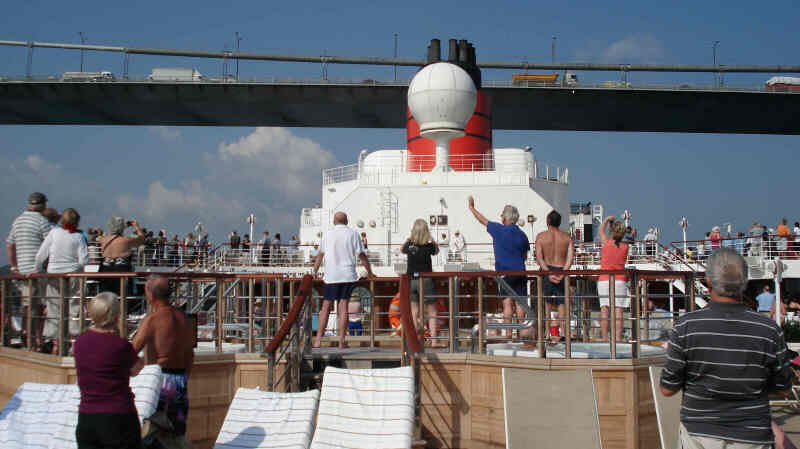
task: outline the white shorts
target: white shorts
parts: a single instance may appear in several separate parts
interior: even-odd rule
[[[615,281],[615,306],[626,308],[630,307],[630,293],[626,281]],[[610,302],[609,297],[609,281],[598,281],[597,287],[600,305],[602,307],[608,307]]]

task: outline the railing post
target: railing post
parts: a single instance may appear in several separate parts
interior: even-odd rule
[[[68,332],[69,304],[66,299],[65,288],[65,279],[62,274],[58,279],[59,300],[58,331],[56,343],[57,345],[57,355],[62,357],[65,353],[65,337]]]
[[[120,282],[120,311],[119,330],[119,334],[121,338],[127,339],[127,323],[126,319],[127,313],[127,300],[126,291],[127,277],[121,276],[119,280]],[[155,361],[151,361],[149,362],[155,363]]]
[[[254,353],[254,332],[255,328],[254,324],[254,291],[255,283],[253,278],[250,278],[248,284],[249,295],[248,298],[248,353]]]
[[[448,276],[448,299],[449,327],[448,344],[450,353],[456,352],[456,332],[455,313],[454,280],[452,276]]]
[[[417,305],[418,309],[418,322],[414,322],[415,330],[420,329],[424,329],[424,304],[425,298],[423,277],[421,275],[415,280],[409,282],[418,282],[418,300],[419,300]],[[424,342],[424,331],[422,337]],[[435,284],[434,280],[430,281]],[[413,304],[410,305],[413,307]]]
[[[484,342],[485,327],[483,286],[483,277],[479,276],[477,280],[478,324],[478,353],[482,354],[485,353]]]
[[[539,358],[543,359],[546,358],[545,333],[546,332],[544,314],[543,287],[542,282],[543,278],[540,274],[536,276],[537,282],[537,337],[537,349]]]
[[[644,298],[641,294],[641,288],[638,273],[638,271],[633,271],[631,275],[631,284],[633,288],[632,294],[632,298],[630,298],[632,321],[631,326],[632,341],[631,350],[632,351],[631,358],[635,360],[639,358],[641,345],[641,313],[644,309],[641,303]]]
[[[30,278],[25,281],[27,284],[27,288],[28,304],[26,312],[26,323],[25,323],[27,338],[26,346],[28,351],[34,350],[33,349],[34,336],[33,329],[32,317],[35,304],[34,305],[33,282],[40,282],[39,278],[35,280]],[[37,329],[36,338],[40,337]]]
[[[224,289],[225,284],[224,279],[217,279],[217,299],[216,306],[215,329],[215,340],[216,352],[222,352],[223,334],[223,316],[225,312]]]
[[[565,329],[565,359],[571,359],[571,327],[572,299],[570,293],[570,279],[569,275],[565,275],[564,279],[565,285],[565,315],[563,328]]]
[[[86,317],[85,317],[86,287],[86,277],[80,277],[79,280],[79,333],[83,333],[85,330],[85,324]]]
[[[277,278],[276,281],[277,311],[276,309],[277,320],[277,324],[276,328],[278,328],[282,325],[283,319],[282,313],[283,313],[283,278]]]
[[[689,293],[689,297],[690,303],[688,304],[687,309],[689,312],[693,312],[696,306],[695,301],[695,277],[693,273],[692,273],[687,276],[686,289]]]
[[[375,334],[377,322],[376,308],[375,287],[375,280],[370,280],[369,284],[370,296],[371,300],[370,309],[370,347],[373,348],[375,347]],[[309,315],[311,314],[310,307],[309,309]],[[309,297],[309,303],[311,300]]]
[[[273,353],[268,353],[267,356],[268,363],[267,364],[267,387],[266,385],[267,391],[274,392],[274,379],[275,361],[275,357]]]
[[[611,359],[617,359],[616,344],[616,331],[617,325],[616,320],[615,287],[615,275],[611,274],[609,277],[609,330],[610,352]]]
[[[274,302],[270,299],[272,291],[271,278],[264,278],[264,309],[266,318],[264,322],[265,333],[265,337],[271,339],[273,335],[273,329],[274,321],[272,318],[272,314],[276,307]],[[267,344],[267,340],[265,340],[265,345]]]

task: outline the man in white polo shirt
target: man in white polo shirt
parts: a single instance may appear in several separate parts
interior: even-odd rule
[[[317,335],[312,347],[320,347],[333,303],[338,302],[337,309],[339,348],[347,347],[345,342],[348,326],[348,314],[349,300],[358,280],[358,275],[356,271],[356,258],[360,259],[367,271],[368,278],[374,276],[360,237],[356,231],[347,227],[348,217],[344,212],[336,212],[333,221],[334,227],[324,234],[317,256],[314,261],[313,274],[317,276],[320,265],[325,261],[324,280],[324,296],[322,305],[319,315]]]

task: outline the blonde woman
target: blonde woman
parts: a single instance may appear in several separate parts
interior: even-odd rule
[[[414,323],[418,323],[419,303],[419,274],[432,272],[432,257],[439,253],[439,248],[429,230],[427,222],[422,219],[416,219],[413,225],[410,236],[403,245],[401,252],[407,255],[407,273],[411,279],[409,295]],[[429,328],[434,347],[442,347],[444,344],[438,344],[435,340],[438,334],[438,324],[435,318],[437,311],[436,300],[433,296],[433,278],[423,278],[424,301],[427,313],[430,317],[429,322]]]
[[[620,221],[614,221],[614,216],[608,216],[600,226],[601,259],[600,270],[624,270],[628,255],[629,245],[622,242],[625,236],[626,230],[625,224]],[[630,294],[627,285],[627,278],[623,275],[615,275],[615,283],[614,288],[615,296],[616,338],[619,342],[622,338],[623,326],[622,316],[623,308],[630,307]],[[601,334],[603,340],[607,340],[609,332],[609,322],[610,301],[609,297],[610,285],[610,275],[600,275],[597,286],[599,299],[601,307]],[[606,234],[606,228],[610,224],[611,237]]]
[[[101,292],[89,302],[88,313],[92,321],[92,326],[83,334],[76,339],[74,352],[77,380],[81,395],[76,436],[79,449],[99,447],[108,448],[139,448],[141,444],[140,437],[140,427],[133,394],[129,386],[130,376],[137,375],[143,365],[143,360],[138,357],[131,343],[118,335],[120,312],[119,299],[116,294],[109,292]]]

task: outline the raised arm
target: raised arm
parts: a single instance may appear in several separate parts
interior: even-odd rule
[[[480,212],[475,209],[474,198],[471,196],[469,196],[468,201],[469,209],[477,220],[483,225],[486,226],[488,223],[488,219],[485,218]]]
[[[603,245],[609,238],[606,232],[606,229],[608,225],[614,218],[614,216],[608,216],[602,222],[599,230],[599,234],[600,244]]]

